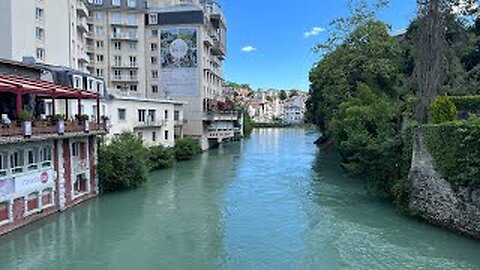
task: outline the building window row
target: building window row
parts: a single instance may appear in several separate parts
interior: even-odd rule
[[[8,152],[0,152],[0,178],[5,177],[9,175],[16,175],[28,172],[52,167],[52,148],[49,146],[44,146],[40,147],[32,147],[24,149],[13,150]]]

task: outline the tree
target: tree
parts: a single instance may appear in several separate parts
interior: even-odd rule
[[[282,101],[287,99],[288,98],[285,90],[281,90],[280,93],[279,97]]]
[[[99,162],[98,166],[99,180],[99,184],[101,192],[109,192],[135,188],[141,186],[147,179],[148,168],[147,163],[148,149],[144,147],[142,140],[132,133],[123,133],[112,140],[110,144],[101,146],[99,150]]]

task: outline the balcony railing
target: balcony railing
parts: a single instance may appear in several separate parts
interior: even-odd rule
[[[54,135],[59,133],[57,126],[50,123],[40,122],[33,122],[32,127],[32,132],[31,136]],[[21,125],[15,125],[15,124],[9,127],[0,127],[0,138],[11,137],[16,137],[24,135]],[[74,122],[65,122],[64,129],[64,134],[71,133],[78,133],[85,132],[85,128],[82,123]],[[104,131],[104,126],[95,122],[89,122],[89,131]]]
[[[161,127],[167,124],[167,121],[165,120],[146,120],[148,121],[140,122],[134,127],[137,129],[154,128]]]
[[[77,20],[77,27],[81,33],[89,32],[87,31],[89,30],[87,21],[86,17],[78,17]]]
[[[136,76],[122,75],[124,76],[114,76],[112,79],[112,81],[119,82],[136,82],[138,81],[138,77]]]
[[[211,121],[234,121],[238,120],[238,112],[234,111],[209,111],[204,114],[204,120]]]
[[[138,36],[137,34],[125,33],[113,33],[111,36],[112,39],[125,40],[138,40]]]
[[[223,139],[232,138],[235,136],[235,132],[232,130],[223,131],[217,130],[209,130],[207,134],[207,138],[210,139]]]

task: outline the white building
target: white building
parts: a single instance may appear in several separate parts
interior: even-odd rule
[[[282,120],[284,123],[292,125],[296,125],[305,123],[306,101],[307,97],[305,95],[301,94],[302,95],[292,97],[286,100],[284,106]]]
[[[30,57],[34,59],[38,62],[69,67],[82,71],[86,71],[86,65],[89,61],[86,51],[86,32],[88,31],[87,20],[89,13],[86,4],[86,0],[64,0],[60,1],[42,0],[0,0],[0,32],[2,36],[0,39],[0,58],[18,61],[22,61],[24,57]]]

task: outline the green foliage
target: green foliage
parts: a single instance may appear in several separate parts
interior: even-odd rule
[[[168,168],[174,166],[175,162],[176,162],[174,150],[172,148],[168,148],[161,145],[158,146],[150,147],[149,152],[148,158],[149,168],[152,170],[156,170]]]
[[[475,186],[480,186],[480,121],[475,117],[468,121],[461,121],[444,123],[436,125],[429,125],[425,126],[425,133],[426,143],[430,153],[432,154],[436,168],[446,180],[456,185]]]
[[[192,159],[195,156],[201,153],[201,148],[198,141],[188,138],[184,139],[183,139],[176,141],[175,145],[174,150],[175,159],[178,161],[183,161]]]
[[[438,96],[432,105],[432,121],[434,124],[438,124],[446,122],[454,121],[456,119],[457,115],[457,109],[451,97],[447,96]]]
[[[254,124],[252,119],[248,113],[246,112],[244,112],[243,115],[243,132],[245,137],[249,136],[252,132],[254,128]]]
[[[33,117],[32,118],[32,113],[30,113],[30,112],[26,110],[22,110],[19,115],[18,118],[18,120],[23,122],[26,121],[31,121]]]
[[[144,147],[142,140],[132,133],[123,133],[112,140],[110,144],[101,146],[99,150],[99,160],[98,169],[100,190],[103,192],[109,192],[123,190],[140,187],[147,179],[148,168],[147,165],[148,149]]]
[[[480,96],[452,96],[451,99],[455,105],[458,110],[459,111],[463,111],[475,114],[480,114]]]
[[[224,83],[224,87],[236,89],[241,88],[252,90],[249,84],[244,84],[244,83],[242,84],[234,82],[228,81]]]
[[[364,83],[387,94],[393,98],[396,94],[395,87],[398,77],[400,61],[400,49],[396,40],[390,36],[388,26],[381,22],[373,20],[364,23],[353,31],[343,43],[317,63],[310,73],[310,96],[307,102],[307,119],[328,133],[326,126],[339,109],[339,105],[346,101],[350,96],[355,96],[358,83]]]
[[[399,178],[399,168],[401,156],[402,145],[401,136],[397,135],[397,108],[388,98],[385,94],[374,90],[364,84],[360,84],[357,91],[357,96],[351,98],[347,101],[341,104],[338,113],[333,119],[329,127],[334,140],[336,141],[338,149],[343,159],[343,166],[352,173],[372,180],[376,188],[388,194],[393,184]]]
[[[280,100],[282,100],[282,101],[287,99],[288,97],[285,90],[281,90],[279,96]]]

